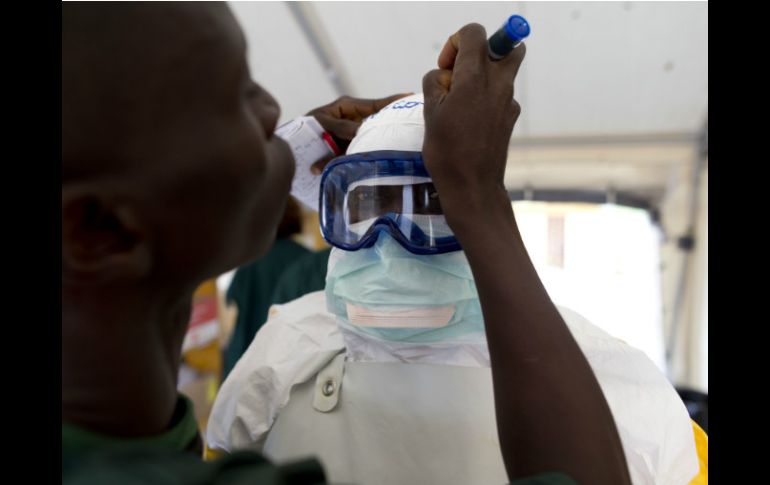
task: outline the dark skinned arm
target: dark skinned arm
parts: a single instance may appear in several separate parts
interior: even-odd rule
[[[449,38],[439,57],[439,69],[429,72],[424,78],[426,135],[422,154],[439,194],[445,215],[466,253],[474,275],[484,316],[491,362],[498,430],[505,465],[510,480],[550,471],[562,471],[583,485],[630,485],[628,469],[613,417],[592,369],[543,286],[525,249],[503,181],[509,140],[520,109],[513,97],[513,83],[527,48],[522,44],[503,60],[495,62],[488,59],[486,31],[478,24],[469,24]]]
[[[377,112],[391,103],[412,93],[404,93],[377,99],[365,99],[343,96],[328,104],[312,110],[306,115],[315,117],[318,122],[331,135],[343,154],[356,134],[358,129],[365,118]],[[333,158],[329,157],[315,163],[310,169],[315,173],[321,173],[326,164]]]

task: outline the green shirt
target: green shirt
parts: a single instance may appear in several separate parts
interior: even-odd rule
[[[67,485],[108,484],[188,484],[192,485],[219,484],[309,485],[326,483],[321,465],[315,460],[306,460],[279,466],[272,464],[260,455],[247,451],[231,454],[211,462],[205,462],[200,458],[199,437],[192,404],[188,398],[180,396],[172,423],[168,431],[152,437],[127,439],[113,437],[92,432],[68,423],[62,423],[62,483]]]
[[[272,297],[273,304],[280,304],[287,303],[302,296],[325,288],[325,284],[328,262],[331,248],[305,254],[300,257],[283,272],[276,284]]]

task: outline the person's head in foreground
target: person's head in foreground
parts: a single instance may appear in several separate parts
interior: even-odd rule
[[[159,432],[169,424],[178,400],[174,384],[193,291],[200,282],[264,254],[272,243],[289,192],[294,166],[289,146],[272,134],[280,114],[276,101],[249,77],[243,33],[225,3],[111,4],[63,4],[62,22],[62,419],[101,432],[127,436]]]

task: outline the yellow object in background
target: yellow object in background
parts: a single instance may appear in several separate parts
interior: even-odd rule
[[[215,279],[210,279],[203,283],[195,292],[193,298],[193,304],[187,331],[182,347],[182,353],[184,354],[193,349],[200,348],[204,348],[213,341],[218,341],[220,333],[217,309],[217,289]]]
[[[692,424],[695,437],[696,448],[700,466],[699,474],[691,481],[689,485],[708,485],[708,436],[698,424],[693,421]]]
[[[207,461],[215,460],[227,454],[226,452],[209,448],[208,446],[204,444],[204,448],[203,459]]]
[[[178,388],[179,392],[189,397],[193,403],[196,420],[205,446],[205,434],[210,412],[217,394],[223,366],[221,344],[221,332],[218,309],[218,296],[215,280],[211,279],[203,283],[194,293],[192,311],[182,350],[182,364],[180,371]]]
[[[212,373],[218,376],[221,374],[222,366],[222,357],[220,344],[218,338],[203,346],[190,349],[183,354],[183,362],[192,369],[199,373]]]

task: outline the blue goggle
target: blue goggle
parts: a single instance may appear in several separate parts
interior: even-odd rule
[[[326,241],[333,246],[349,251],[370,247],[376,242],[380,232],[387,232],[405,248],[414,254],[437,254],[460,250],[460,245],[445,220],[437,192],[425,167],[420,152],[396,151],[374,151],[365,153],[339,157],[331,161],[325,168],[321,178],[319,208],[321,233]]]

